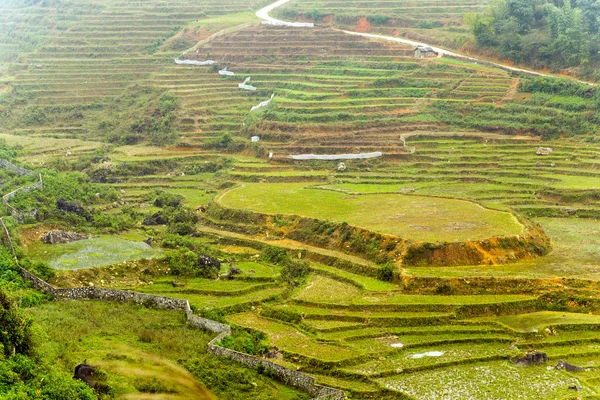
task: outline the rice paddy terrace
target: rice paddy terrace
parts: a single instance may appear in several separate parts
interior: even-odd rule
[[[465,13],[471,13],[482,12],[491,3],[485,0],[447,1],[404,1],[400,3],[392,1],[375,1],[353,0],[348,1],[328,0],[292,0],[282,6],[273,10],[272,15],[285,20],[313,21],[318,24],[326,24],[361,32],[378,32],[393,36],[399,36],[432,44],[446,46],[452,48],[459,48],[470,39],[470,31],[464,20]]]
[[[236,279],[177,278],[156,266],[135,261],[59,273],[51,283],[66,287],[92,284],[188,299],[195,309],[220,313],[232,325],[266,333],[269,346],[277,346],[282,357],[270,360],[314,376],[319,383],[343,389],[353,398],[444,399],[568,399],[574,395],[591,399],[600,396],[599,360],[600,196],[598,121],[590,98],[525,92],[518,87],[525,79],[491,68],[444,59],[420,60],[413,58],[411,48],[347,35],[331,28],[297,29],[258,25],[252,13],[269,2],[143,2],[107,0],[93,3],[38,3],[26,6],[15,0],[0,3],[0,23],[16,32],[36,32],[35,39],[16,44],[11,36],[0,36],[0,92],[12,109],[1,136],[19,149],[19,159],[37,168],[57,166],[64,169],[106,145],[97,128],[107,108],[134,84],[172,93],[182,101],[176,120],[180,147],[163,148],[140,145],[111,147],[101,165],[86,168],[87,174],[119,190],[118,204],[93,204],[112,214],[128,207],[148,217],[159,209],[146,201],[149,192],[158,189],[183,196],[186,205],[202,210],[192,243],[217,248],[222,260],[241,270]],[[524,226],[535,227],[553,243],[522,258],[507,251],[489,263],[396,263],[391,281],[378,280],[382,266],[393,260],[382,236],[389,235],[430,243],[449,243],[523,234]],[[464,11],[480,8],[484,3],[337,3],[296,1],[273,13],[290,17],[294,8],[302,20],[308,11],[322,7],[339,16],[368,8],[373,15],[403,16],[416,26],[422,13],[444,8],[443,23],[451,26]],[[308,262],[309,275],[301,285],[292,288],[281,278],[282,268],[262,255],[274,247]],[[346,170],[338,170],[338,162],[290,160],[287,155],[352,153],[382,151],[383,158],[344,161]],[[343,222],[380,234],[372,242],[348,241],[337,247],[328,242]],[[549,364],[517,368],[509,358],[533,349],[548,353]],[[198,60],[215,59],[218,68],[175,65],[172,59],[201,41],[185,58]],[[226,133],[245,143],[241,152],[209,145]],[[561,359],[587,368],[574,374],[549,368]],[[294,216],[311,219],[310,238],[290,234],[302,221]],[[250,113],[250,108],[274,94],[274,101],[262,111]],[[249,75],[256,91],[247,93],[237,86]],[[164,226],[136,230],[140,237],[160,233]],[[227,66],[236,76],[220,77],[216,70]],[[550,155],[535,155],[538,146],[552,147]],[[261,136],[257,145],[248,143],[252,135]],[[224,28],[235,28],[210,38]]]

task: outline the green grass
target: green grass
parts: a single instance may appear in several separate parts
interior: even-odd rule
[[[379,359],[348,368],[349,371],[365,375],[374,375],[387,372],[400,372],[397,370],[412,369],[425,366],[430,366],[463,360],[480,359],[494,357],[508,357],[517,353],[515,349],[510,348],[509,343],[491,343],[477,344],[473,343],[459,344],[443,344],[419,347],[420,348],[400,349],[395,353],[389,355],[382,360]],[[440,356],[426,356],[419,358],[415,358],[422,354],[435,351],[444,353]],[[380,347],[372,347],[372,352],[381,352]],[[396,342],[402,342],[401,336]],[[394,349],[388,346],[390,350]]]
[[[152,248],[145,243],[128,240],[115,236],[102,236],[94,238],[63,244],[48,245],[40,242],[32,244],[28,246],[28,255],[35,260],[45,261],[53,268],[61,270],[71,270],[110,265],[126,261],[140,259],[144,258],[149,259],[160,256],[162,253],[161,249]]]
[[[263,318],[253,313],[243,313],[226,317],[229,322],[242,326],[259,330],[267,334],[272,344],[277,346],[281,350],[325,361],[339,361],[356,356],[360,353],[345,347],[321,343],[317,343],[307,336],[299,332],[293,327]]]
[[[466,201],[418,196],[392,195],[349,195],[337,192],[312,189],[300,184],[254,184],[247,183],[225,193],[219,199],[223,206],[271,214],[293,214],[339,222],[344,222],[378,232],[415,240],[430,241],[463,241],[518,234],[522,232],[523,227],[513,216],[508,213],[486,209],[476,204]]]
[[[408,374],[403,374],[376,380],[382,385],[390,389],[404,392],[419,399],[437,399],[459,400],[471,398],[481,400],[513,399],[536,400],[543,398],[566,399],[574,393],[566,388],[573,385],[581,386],[583,391],[576,393],[580,396],[592,395],[596,393],[575,377],[561,371],[547,370],[545,365],[525,367],[516,367],[508,361],[498,361],[492,363],[459,365],[437,370],[433,373],[429,371],[425,371]]]
[[[352,285],[335,280],[326,276],[318,275],[313,275],[305,286],[299,290],[295,297],[298,300],[322,304],[341,304],[348,305],[352,304],[365,306],[374,305],[434,305],[451,306],[506,303],[525,301],[535,299],[535,296],[521,295],[419,295],[393,293],[366,293]]]
[[[561,312],[544,311],[534,313],[505,316],[488,317],[477,319],[475,321],[497,322],[507,326],[512,329],[522,332],[540,331],[544,328],[550,326],[578,324],[592,324],[596,325],[600,324],[600,316],[596,315]]]
[[[377,292],[384,291],[395,291],[401,289],[398,285],[376,279],[355,274],[342,270],[324,265],[323,264],[311,263],[311,268],[314,270],[323,272],[329,275],[333,275],[352,282],[356,285],[368,291],[373,291]]]
[[[290,400],[303,398],[299,393],[232,362],[205,354],[206,345],[214,335],[187,326],[183,312],[153,310],[136,305],[94,301],[70,301],[49,303],[26,310],[35,320],[40,347],[39,355],[67,373],[71,373],[76,365],[86,360],[91,364],[102,368],[107,374],[108,382],[117,397],[124,398],[129,395],[150,396],[137,390],[141,383],[155,381],[159,397],[174,399],[215,399],[199,383],[209,387],[219,398],[244,399],[267,399],[278,398]],[[221,383],[224,376],[232,380],[228,386]],[[219,370],[219,375],[214,374],[215,369]],[[165,389],[174,393],[166,393]]]

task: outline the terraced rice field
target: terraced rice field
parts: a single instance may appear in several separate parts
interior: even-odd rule
[[[196,311],[223,313],[228,323],[264,332],[284,357],[276,362],[313,375],[320,383],[344,389],[355,398],[480,399],[562,399],[574,394],[567,387],[580,386],[577,396],[593,398],[600,394],[597,290],[600,277],[600,196],[600,147],[594,135],[599,127],[586,98],[573,110],[569,99],[516,92],[521,78],[491,68],[444,59],[416,60],[410,48],[346,35],[332,28],[298,29],[257,25],[253,12],[268,2],[146,2],[103,0],[66,14],[63,7],[7,1],[0,4],[0,24],[16,31],[37,31],[36,40],[18,45],[0,34],[0,90],[15,96],[14,113],[23,113],[19,124],[0,127],[7,142],[19,146],[19,158],[38,168],[50,165],[68,169],[70,163],[105,146],[97,132],[103,110],[136,85],[172,92],[182,101],[177,122],[180,145],[168,148],[146,146],[114,146],[100,168],[107,168],[106,181],[120,192],[121,205],[101,205],[109,213],[128,207],[147,216],[158,210],[145,199],[150,191],[159,189],[184,196],[186,205],[199,209],[218,199],[225,206],[270,214],[297,214],[323,221],[344,222],[421,240],[460,240],[521,233],[521,225],[512,215],[533,220],[553,240],[553,252],[543,257],[495,266],[398,267],[394,283],[376,279],[381,266],[373,259],[262,234],[249,222],[202,215],[193,243],[213,246],[242,273],[235,279],[212,280],[156,275],[126,285],[106,267],[85,282],[190,300]],[[288,16],[324,9],[335,16],[334,25],[360,24],[356,16],[389,16],[395,25],[439,37],[450,29],[462,35],[462,12],[480,9],[486,2],[432,3],[293,1],[273,14]],[[261,260],[265,246],[281,248],[309,262],[310,274],[301,286],[291,287],[281,280],[281,267]],[[307,153],[353,153],[383,151],[378,159],[345,161],[346,170],[338,170],[338,162],[292,161],[287,155]],[[517,368],[509,358],[533,348],[549,353],[549,365]],[[246,143],[251,135],[261,136],[259,144],[246,146],[243,153],[207,146],[227,133]],[[187,59],[214,59],[218,68],[174,65],[173,59],[200,40]],[[576,375],[547,368],[561,359],[591,368]],[[547,133],[558,121],[582,128],[575,133]],[[274,94],[274,100],[267,108],[251,113],[250,108]],[[236,86],[248,76],[257,91],[246,92]],[[537,156],[536,146],[553,147],[551,155]],[[236,76],[220,77],[216,70],[227,66]],[[207,39],[212,34],[233,26],[233,31]],[[423,19],[423,13],[435,13],[435,20]],[[74,271],[72,276],[87,276],[88,271]]]
[[[241,187],[229,191],[219,198],[219,202],[227,207],[242,209],[263,213],[276,214],[293,214],[325,219],[337,222],[345,222],[381,233],[423,241],[460,241],[484,239],[495,236],[517,235],[523,232],[523,226],[510,214],[486,209],[474,203],[446,199],[392,194],[349,195],[338,192],[315,189],[299,184],[257,184],[245,183]]]

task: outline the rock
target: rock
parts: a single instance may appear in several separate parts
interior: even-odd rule
[[[518,366],[525,366],[545,363],[549,360],[546,353],[538,351],[529,351],[522,357],[513,359],[514,364]]]
[[[536,154],[539,155],[548,155],[553,152],[552,148],[546,147],[538,147],[536,151]]]
[[[213,267],[218,271],[220,271],[221,265],[221,263],[217,260],[205,254],[200,254],[198,257],[198,265],[204,266],[207,267]]]
[[[343,162],[339,162],[336,168],[338,171],[342,172],[346,170],[347,168],[346,164]]]
[[[273,358],[278,360],[282,360],[283,359],[283,355],[280,352],[277,346],[274,346],[273,349],[269,350],[265,355],[266,358]]]
[[[143,220],[142,224],[147,226],[158,225],[163,225],[167,223],[167,221],[164,217],[163,212],[159,211],[147,217]]]
[[[67,243],[74,241],[88,239],[88,235],[78,233],[62,231],[58,230],[54,230],[48,232],[40,237],[40,240],[44,243],[48,244]]]
[[[76,214],[84,218],[88,221],[92,221],[92,218],[88,211],[84,209],[81,205],[75,202],[71,202],[61,198],[56,201],[56,207],[60,210],[66,212],[71,212]]]
[[[584,371],[584,368],[571,364],[563,360],[559,360],[555,368],[557,370],[565,370],[568,372],[579,372]]]
[[[90,387],[94,389],[99,393],[107,393],[110,391],[110,387],[105,383],[106,379],[106,374],[101,371],[98,371],[97,368],[88,364],[84,360],[84,363],[80,364],[75,367],[73,379],[77,379],[82,381]]]

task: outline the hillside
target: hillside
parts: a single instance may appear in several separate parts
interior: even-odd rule
[[[596,398],[600,393],[599,359],[600,205],[600,93],[595,86],[569,79],[524,72],[458,56],[417,58],[411,44],[349,34],[341,29],[401,37],[478,55],[465,14],[486,12],[488,1],[465,1],[437,3],[291,0],[269,12],[282,21],[263,24],[255,13],[270,1],[203,2],[110,0],[6,0],[0,2],[0,160],[1,204],[0,290],[3,320],[19,321],[0,335],[0,397],[99,399],[306,399],[310,398],[413,399],[547,399]],[[71,379],[74,367],[85,360],[99,369],[99,386]],[[514,361],[532,350],[544,352],[549,361],[522,367]],[[584,369],[573,372],[555,367],[560,359]],[[309,22],[296,28],[284,21]]]

